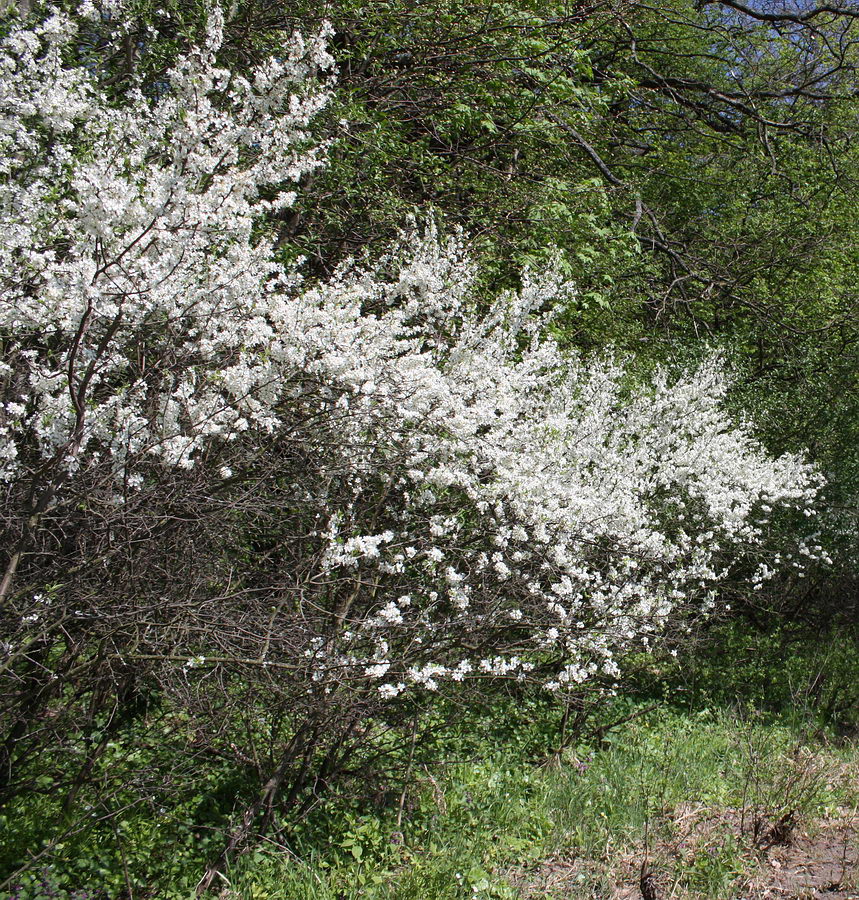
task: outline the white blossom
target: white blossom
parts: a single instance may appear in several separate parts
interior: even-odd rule
[[[205,45],[178,60],[157,103],[132,91],[123,105],[111,102],[86,68],[65,66],[62,52],[76,40],[72,21],[59,12],[32,29],[13,24],[0,46],[0,326],[5,332],[0,374],[0,479],[24,484],[35,458],[63,484],[109,461],[117,489],[144,490],[156,467],[180,477],[212,460],[213,482],[233,477],[217,451],[282,435],[313,448],[315,465],[360,498],[377,489],[374,503],[336,503],[317,485],[296,488],[296,503],[315,507],[319,554],[308,553],[306,583],[318,588],[314,609],[349,598],[302,653],[309,680],[331,690],[335,679],[383,678],[394,665],[405,680],[377,687],[382,700],[415,686],[432,691],[467,678],[532,677],[539,664],[547,690],[566,690],[600,674],[616,678],[619,658],[631,647],[652,647],[680,608],[711,609],[717,585],[750,558],[757,588],[790,558],[767,555],[765,524],[781,507],[810,512],[821,478],[799,455],[769,456],[748,425],[731,419],[723,405],[730,381],[716,356],[677,379],[658,371],[650,384],[634,387],[617,359],[589,360],[561,352],[539,311],[564,305],[575,291],[553,270],[523,273],[521,289],[475,302],[476,272],[463,235],[409,230],[377,264],[345,262],[329,279],[310,284],[277,261],[265,221],[294,202],[302,176],[323,163],[324,146],[310,139],[311,125],[329,94],[318,78],[331,67],[326,28],[240,76],[217,65],[224,20],[217,7],[211,11]],[[811,536],[793,554],[796,567],[825,553]],[[301,403],[314,412],[297,425],[289,417]],[[464,659],[465,647],[486,647],[484,659]]]

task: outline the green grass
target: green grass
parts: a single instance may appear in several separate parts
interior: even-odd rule
[[[714,900],[737,896],[737,888],[757,864],[756,848],[765,832],[790,811],[804,825],[839,807],[859,802],[857,783],[834,776],[844,764],[859,769],[859,751],[854,747],[822,743],[795,725],[713,709],[683,711],[666,703],[607,733],[596,743],[582,743],[541,764],[509,749],[470,751],[470,758],[414,770],[398,824],[398,808],[367,809],[359,803],[335,800],[293,830],[288,844],[266,841],[227,870],[219,885],[230,900],[459,900],[466,898],[608,897],[617,881],[636,882],[643,858],[671,884],[676,895]],[[68,880],[50,890],[35,881],[19,894],[19,900],[66,900],[86,884]],[[153,892],[138,882],[137,897],[192,897],[193,880],[185,876]],[[547,860],[562,861],[568,872],[562,894],[554,894],[547,873]],[[693,839],[683,831],[691,821],[701,826]],[[620,714],[628,714],[629,703],[621,700]],[[619,711],[606,709],[607,721]]]
[[[401,841],[390,818],[353,822],[351,828],[330,832],[328,853],[302,859],[287,858],[273,850],[228,872],[233,897],[245,900],[352,900],[451,900],[470,897],[499,898],[552,896],[540,892],[541,868],[548,859],[575,860],[579,866],[563,896],[599,897],[615,877],[635,876],[646,849],[654,865],[673,867],[662,874],[689,896],[713,899],[736,896],[735,886],[755,865],[755,821],[765,830],[790,810],[805,824],[843,803],[856,802],[855,785],[826,778],[845,759],[856,761],[856,751],[808,745],[806,735],[791,726],[743,719],[721,711],[682,712],[665,705],[611,733],[600,747],[579,746],[544,767],[504,754],[452,765],[432,776],[416,777]],[[702,840],[688,843],[672,861],[664,859],[664,849],[682,841],[678,820],[686,810],[699,810],[706,827]]]

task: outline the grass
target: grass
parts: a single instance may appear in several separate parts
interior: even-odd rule
[[[622,897],[624,884],[637,886],[644,867],[673,897],[732,898],[759,875],[769,841],[785,840],[776,833],[780,822],[804,830],[859,801],[855,779],[859,754],[855,749],[808,743],[808,736],[790,725],[745,719],[723,711],[682,712],[665,705],[607,735],[601,746],[578,746],[542,767],[503,753],[450,766],[415,779],[401,833],[385,818],[357,820],[330,835],[327,852],[303,857],[270,850],[228,872],[230,887],[223,896],[240,900],[358,900],[458,900],[464,898]],[[844,772],[852,766],[854,779]]]

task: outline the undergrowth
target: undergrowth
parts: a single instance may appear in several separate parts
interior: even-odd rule
[[[823,777],[853,751],[821,746],[804,750],[805,735],[790,726],[746,720],[728,711],[706,710],[690,713],[662,706],[608,734],[599,746],[580,745],[539,767],[503,752],[478,760],[457,763],[432,776],[415,777],[409,815],[399,832],[392,818],[343,819],[339,830],[332,830],[324,854],[298,844],[287,855],[272,847],[227,873],[231,897],[243,900],[310,898],[394,900],[454,900],[458,898],[548,897],[539,884],[545,860],[564,858],[581,861],[567,888],[587,897],[609,896],[613,880],[625,875],[618,865],[627,859],[633,870],[677,838],[677,815],[693,807],[724,812],[722,827],[714,828],[707,841],[672,860],[670,878],[691,896],[713,899],[737,895],[731,891],[755,863],[765,829],[775,827],[788,812],[805,823],[859,799],[849,783]]]
[[[629,693],[605,700],[559,750],[559,713],[547,698],[504,695],[491,710],[446,710],[448,725],[414,755],[403,782],[387,785],[373,798],[353,792],[332,793],[296,821],[279,820],[273,832],[222,872],[219,885],[223,900],[454,900],[461,898],[611,898],[619,887],[652,875],[662,897],[735,898],[759,870],[769,848],[859,805],[859,753],[854,742],[842,739],[847,709],[829,699],[850,696],[856,664],[855,645],[793,647],[791,658],[775,635],[764,636],[756,654],[746,650],[752,638],[731,625],[719,635],[721,643],[682,669],[667,659],[660,670],[642,671]],[[0,897],[18,900],[190,899],[224,823],[231,791],[242,788],[231,771],[198,761],[187,772],[199,780],[164,807],[137,805],[107,828],[71,835]],[[1,820],[5,860],[43,851],[51,800],[48,791],[5,811]],[[107,758],[119,780],[132,777],[138,756],[163,752],[169,740],[130,747],[120,741]]]

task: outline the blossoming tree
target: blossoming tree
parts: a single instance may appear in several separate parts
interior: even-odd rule
[[[345,262],[331,279],[310,285],[278,261],[270,222],[293,202],[302,177],[324,161],[324,147],[308,136],[313,117],[326,101],[326,32],[293,41],[283,54],[242,75],[218,65],[224,19],[214,10],[204,45],[177,60],[159,97],[132,86],[119,104],[104,92],[90,68],[72,63],[79,25],[58,11],[35,27],[13,27],[0,50],[0,198],[5,226],[0,237],[0,475],[4,494],[2,584],[5,772],[12,772],[45,732],[31,727],[35,708],[70,708],[61,687],[74,677],[130,697],[144,675],[190,708],[217,742],[241,755],[238,735],[258,727],[260,706],[280,711],[260,797],[229,844],[236,848],[258,813],[330,779],[374,714],[417,693],[508,677],[564,694],[587,680],[620,678],[625,653],[654,646],[676,618],[717,604],[719,584],[739,570],[762,582],[782,560],[767,531],[774,509],[808,510],[820,480],[796,455],[774,458],[722,408],[728,381],[715,357],[679,380],[662,374],[637,387],[614,360],[587,362],[563,352],[551,335],[550,316],[574,291],[554,273],[523,273],[521,289],[478,304],[474,267],[462,237],[411,233],[376,264]],[[18,690],[22,679],[37,685],[35,695]]]

